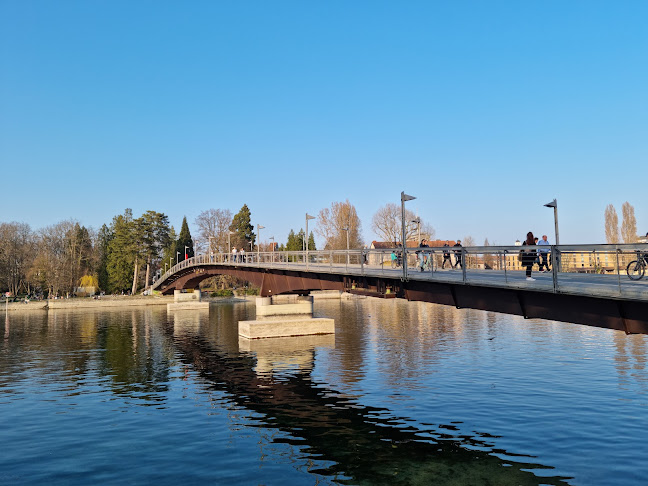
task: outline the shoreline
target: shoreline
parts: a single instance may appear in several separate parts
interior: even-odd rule
[[[134,307],[164,305],[174,302],[174,296],[107,296],[100,299],[86,298],[78,298],[35,301],[30,301],[29,303],[19,302],[10,302],[6,307],[6,301],[0,301],[0,312],[39,311],[44,311],[68,309],[93,309],[127,307]],[[205,302],[213,303],[220,302],[240,302],[248,299],[244,297],[210,297],[202,299]]]
[[[21,302],[10,302],[7,310],[6,300],[0,301],[0,312],[35,311],[44,311],[64,309],[92,309],[164,305],[175,302],[174,295],[164,296],[160,295],[146,296],[141,295],[131,296],[105,296],[99,299],[95,299],[91,297],[76,297],[68,299],[52,299],[39,301]],[[235,295],[226,297],[203,297],[202,301],[212,304],[218,303],[252,301],[256,299],[256,295]],[[312,291],[311,294],[315,300],[349,298],[348,294],[343,297],[344,293],[337,291]]]

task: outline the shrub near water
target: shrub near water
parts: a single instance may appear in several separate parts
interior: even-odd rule
[[[233,291],[230,289],[221,289],[214,291],[209,295],[212,297],[230,297],[234,295]]]

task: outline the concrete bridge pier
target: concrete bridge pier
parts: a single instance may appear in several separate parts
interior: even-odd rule
[[[270,297],[256,297],[256,320],[248,321],[239,321],[239,335],[248,339],[256,339],[274,337],[282,337],[324,334],[331,334],[335,333],[334,319],[326,318],[313,318],[313,297],[294,295],[278,295]]]
[[[189,292],[180,290],[174,290],[174,303],[167,303],[167,311],[203,309],[209,309],[209,302],[201,302],[201,290],[196,289]]]

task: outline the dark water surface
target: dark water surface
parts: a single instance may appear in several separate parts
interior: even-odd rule
[[[528,485],[551,484],[598,485],[648,483],[648,381],[646,336],[627,336],[621,332],[420,303],[360,299],[315,302],[316,315],[336,318],[336,335],[254,341],[238,340],[237,321],[255,318],[254,303],[220,303],[205,311],[183,311],[167,314],[165,307],[106,311],[67,311],[11,313],[4,322],[4,337],[0,342],[0,484],[249,484],[284,485],[299,484]]]

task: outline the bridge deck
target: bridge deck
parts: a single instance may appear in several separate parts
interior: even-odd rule
[[[440,254],[428,253],[432,268],[423,272],[418,269],[414,251],[407,255],[408,269],[392,268],[389,256],[365,251],[333,252],[287,252],[247,254],[244,261],[231,261],[228,255],[200,255],[179,263],[154,283],[152,288],[168,293],[175,289],[196,288],[203,279],[220,274],[226,274],[258,285],[263,296],[292,292],[301,293],[316,290],[334,289],[382,297],[398,296],[407,299],[503,313],[603,327],[633,333],[648,333],[648,276],[641,280],[631,280],[623,272],[636,250],[614,253],[616,273],[585,273],[583,253],[574,258],[565,247],[552,247],[561,270],[554,266],[549,273],[533,272],[534,281],[528,281],[517,259],[518,249],[487,249],[499,253],[495,266],[502,270],[492,270],[492,260],[483,258],[484,247],[464,251],[466,269],[440,270]],[[590,251],[597,252],[594,269],[604,271],[597,261],[604,250],[596,246]],[[648,251],[648,245],[642,245],[641,251]]]
[[[542,292],[604,297],[614,299],[648,301],[648,275],[641,280],[634,281],[621,274],[601,274],[555,271],[545,273],[533,272],[534,281],[527,281],[524,270],[488,270],[481,268],[474,268],[443,270],[438,268],[421,272],[417,267],[408,268],[406,279],[414,281],[423,281],[465,285],[475,285],[487,287],[529,290]],[[373,265],[369,264],[351,263],[316,262],[264,261],[257,261],[255,254],[251,254],[245,262],[232,262],[225,258],[217,259],[202,255],[183,261],[154,283],[153,287],[158,288],[165,279],[173,279],[173,274],[183,269],[200,266],[213,266],[243,269],[258,269],[264,271],[290,271],[349,276],[354,277],[380,277],[402,280],[404,276],[402,267],[393,268],[383,264]]]

